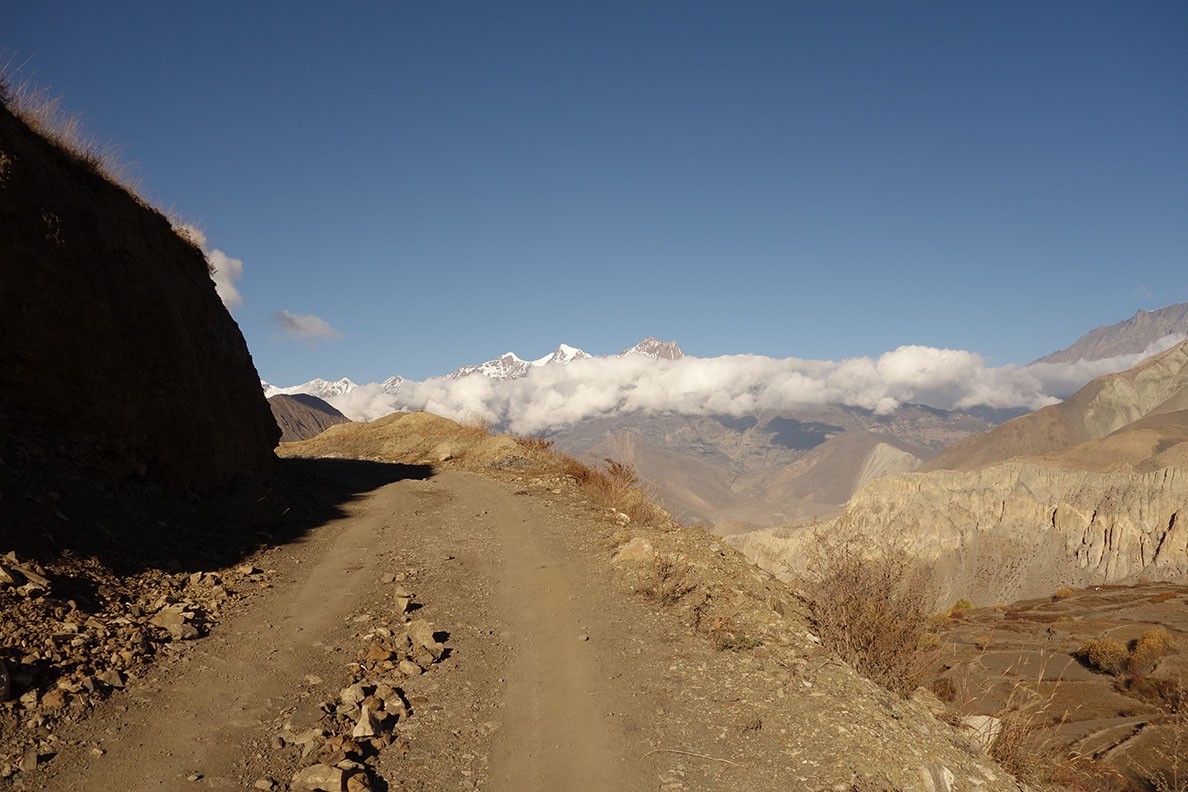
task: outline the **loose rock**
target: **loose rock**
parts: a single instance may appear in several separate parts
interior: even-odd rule
[[[323,764],[315,764],[300,771],[293,776],[292,787],[298,790],[308,790],[312,792],[342,792],[344,785],[344,774],[341,769]]]

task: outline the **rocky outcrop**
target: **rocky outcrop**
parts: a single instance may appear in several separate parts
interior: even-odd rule
[[[1064,451],[1079,444],[1102,438],[1148,416],[1170,413],[1188,408],[1188,341],[1153,356],[1127,371],[1096,378],[1067,400],[1014,419],[983,435],[972,436],[956,443],[921,466],[921,470],[970,470],[1022,456]]]
[[[914,473],[890,475],[870,482],[852,497],[838,518],[826,523],[756,532],[730,540],[759,565],[788,577],[798,574],[805,549],[821,534],[857,534],[871,547],[896,546],[934,567],[938,605],[964,597],[980,605],[1046,595],[1062,587],[1170,579],[1188,572],[1188,349],[1188,342],[1150,358],[1129,371],[1096,379],[1065,402],[1016,419],[987,434],[962,441]]]
[[[92,477],[115,481],[135,477],[175,489],[206,490],[225,484],[242,471],[268,467],[279,433],[260,389],[258,377],[240,330],[218,298],[203,253],[177,236],[166,219],[99,175],[96,168],[34,133],[5,106],[0,106],[0,307],[0,449],[8,465],[29,461],[52,464],[61,459]]]
[[[277,394],[267,399],[281,433],[280,442],[290,442],[308,439],[316,436],[331,426],[349,422],[348,418],[321,398],[307,394],[300,393],[291,395]]]
[[[820,526],[756,532],[731,540],[762,567],[787,575],[796,575],[799,562],[817,530],[832,534],[855,533],[900,547],[935,568],[937,603],[948,604],[962,597],[981,605],[1047,595],[1060,588],[1135,581],[1140,577],[1161,581],[1188,574],[1188,468],[1174,467],[1146,474],[1059,470],[1023,460],[976,471],[891,475],[873,482],[855,496],[836,520]]]

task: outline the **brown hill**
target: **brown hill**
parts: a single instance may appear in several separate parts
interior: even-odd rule
[[[278,394],[268,398],[268,402],[278,426],[281,430],[280,442],[291,442],[312,438],[331,426],[348,422],[348,418],[325,401],[309,394]]]
[[[1049,454],[1069,449],[1077,445],[1102,438],[1144,417],[1188,409],[1188,342],[1184,342],[1164,352],[1149,358],[1130,370],[1097,378],[1065,401],[1012,420],[983,435],[972,436],[958,442],[921,466],[920,471],[947,470],[973,470],[1016,457]]]

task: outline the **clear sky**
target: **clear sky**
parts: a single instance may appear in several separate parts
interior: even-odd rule
[[[138,169],[146,198],[201,227],[209,246],[243,262],[237,318],[263,378],[284,385],[320,376],[368,382],[394,374],[420,379],[508,351],[538,358],[563,341],[596,354],[619,351],[646,335],[677,339],[691,355],[747,353],[835,360],[915,344],[973,350],[996,364],[1025,362],[1070,343],[1090,328],[1188,298],[1188,2],[595,2],[153,3],[12,2],[0,27],[0,48],[13,69],[60,94],[98,139],[118,144]],[[308,316],[319,317],[337,338],[294,340]]]

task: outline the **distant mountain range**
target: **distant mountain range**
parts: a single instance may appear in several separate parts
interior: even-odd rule
[[[677,342],[647,338],[622,353],[595,358],[578,348],[562,344],[551,354],[529,361],[512,352],[420,383],[397,377],[362,386],[347,380],[315,380],[285,389],[263,384],[267,395],[307,393],[327,401],[354,419],[374,419],[396,410],[426,410],[464,419],[473,414],[504,432],[516,416],[535,409],[537,424],[559,449],[596,464],[607,458],[631,463],[665,506],[682,518],[727,534],[836,514],[854,493],[879,476],[915,470],[952,444],[1027,412],[1027,407],[987,406],[991,401],[944,409],[916,402],[909,387],[888,404],[854,399],[869,383],[861,378],[884,361],[794,364],[791,370],[775,359],[733,355],[718,359],[686,358]],[[1128,321],[1095,330],[1073,345],[1034,364],[1036,379],[1059,370],[1063,379],[1048,380],[1047,397],[1073,392],[1096,373],[1131,367],[1142,352],[1168,347],[1180,332],[1188,336],[1188,303],[1137,315]],[[885,368],[893,373],[921,371],[933,379],[951,359],[946,350],[900,348]],[[473,403],[474,391],[456,386],[470,377],[483,377],[506,385],[481,391],[486,402]],[[805,404],[783,394],[807,381],[841,396],[818,396],[811,390]],[[1030,387],[1028,366],[1012,370],[974,372],[968,379],[1021,376],[1020,383]],[[839,384],[827,383],[815,370],[832,365],[840,369]],[[574,375],[545,377],[536,388],[530,375],[563,367]],[[633,358],[655,361],[655,366],[640,366]],[[1023,432],[1038,443],[1040,434]],[[774,405],[766,395],[778,391]],[[593,364],[619,360],[623,365]]]
[[[575,361],[594,357],[580,349],[561,343],[554,352],[535,360],[525,360],[510,351],[494,359],[478,364],[464,366],[444,375],[444,379],[455,380],[474,375],[481,375],[493,380],[512,380],[526,377],[532,369],[548,366],[567,365]],[[267,398],[275,395],[304,393],[329,401],[354,391],[361,386],[348,379],[330,380],[316,378],[300,385],[277,387],[261,379],[261,386]],[[685,356],[676,341],[661,341],[648,336],[632,347],[607,358],[623,358],[633,354],[655,359],[676,360]],[[408,380],[396,374],[378,383],[383,393],[394,396]]]
[[[1073,363],[1080,360],[1098,360],[1124,355],[1160,351],[1188,338],[1188,303],[1179,303],[1152,311],[1139,310],[1133,317],[1112,325],[1095,328],[1068,347],[1038,359],[1034,363]]]

